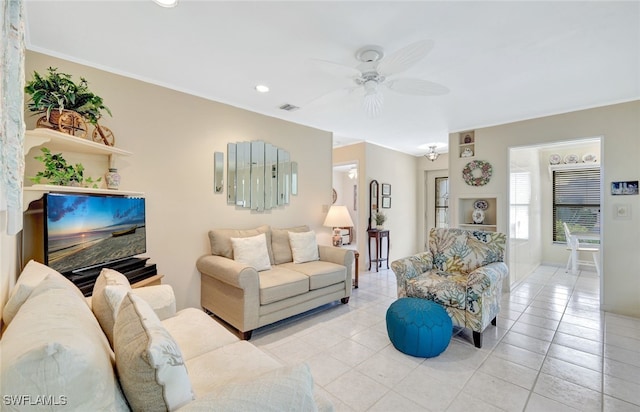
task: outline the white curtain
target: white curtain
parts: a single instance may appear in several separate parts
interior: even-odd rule
[[[6,217],[6,225],[0,223],[0,227],[6,227],[7,235],[16,235],[22,228],[22,197],[24,166],[24,134],[25,130],[24,119],[24,39],[23,4],[22,0],[1,0],[1,17],[2,31],[0,38],[0,73],[1,77],[0,88],[0,218]]]

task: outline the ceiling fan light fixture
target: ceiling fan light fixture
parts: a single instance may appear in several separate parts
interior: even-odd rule
[[[178,0],[153,0],[155,3],[162,7],[167,8],[172,8],[178,5]]]
[[[384,97],[382,93],[377,93],[375,88],[372,92],[367,91],[362,102],[362,106],[365,112],[370,118],[374,118],[379,116],[381,112],[383,105],[384,101]]]
[[[436,152],[436,146],[429,146],[429,150],[424,156],[428,159],[433,162],[434,161],[439,157],[439,153]]]

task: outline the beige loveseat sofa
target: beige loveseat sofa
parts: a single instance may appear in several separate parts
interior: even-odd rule
[[[4,332],[0,341],[0,398],[2,411],[28,410],[101,411],[237,411],[241,410],[296,411],[332,410],[332,404],[313,392],[313,382],[308,365],[284,366],[248,342],[241,340],[199,309],[189,308],[176,312],[173,292],[169,284],[131,290],[125,276],[114,271],[103,270],[97,281],[90,301],[67,279],[50,268],[32,261],[26,266],[3,309]]]
[[[252,330],[338,300],[348,303],[352,287],[352,267],[354,260],[354,251],[330,246],[316,245],[314,233],[306,226],[277,229],[267,225],[248,230],[220,229],[210,231],[211,254],[201,257],[197,262],[197,267],[201,274],[201,306],[237,329],[243,339],[250,339]],[[248,254],[259,262],[243,263],[243,258],[234,252],[239,238],[260,239],[264,235],[266,246],[260,253],[254,246]],[[309,252],[312,256],[307,256],[299,250]]]

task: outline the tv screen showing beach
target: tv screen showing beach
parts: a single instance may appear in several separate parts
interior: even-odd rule
[[[146,252],[145,213],[145,200],[141,198],[90,195],[50,194],[45,197],[45,259],[47,264],[61,273],[67,273],[75,270],[98,265],[134,256]]]

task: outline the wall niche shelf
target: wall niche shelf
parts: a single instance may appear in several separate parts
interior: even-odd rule
[[[40,128],[25,131],[25,140],[24,149],[25,157],[32,148],[46,145],[52,152],[73,152],[83,154],[107,156],[109,165],[112,165],[115,157],[122,156],[129,156],[133,154],[128,151],[59,132],[51,129]],[[38,184],[23,187],[23,212],[28,210],[30,203],[41,198],[46,193],[75,193],[98,194],[105,194],[117,196],[143,196],[143,192],[135,192],[119,190],[100,189],[66,186]]]
[[[474,131],[468,131],[464,132],[459,132],[459,140],[458,144],[459,148],[459,158],[470,158],[475,156],[475,135]]]
[[[470,196],[466,195],[458,198],[457,202],[458,208],[458,227],[462,229],[473,230],[494,231],[498,231],[498,197],[495,195],[480,195]],[[485,218],[482,224],[473,223],[472,214],[474,210],[474,203],[478,200],[485,200],[488,205],[487,209],[485,211]]]

